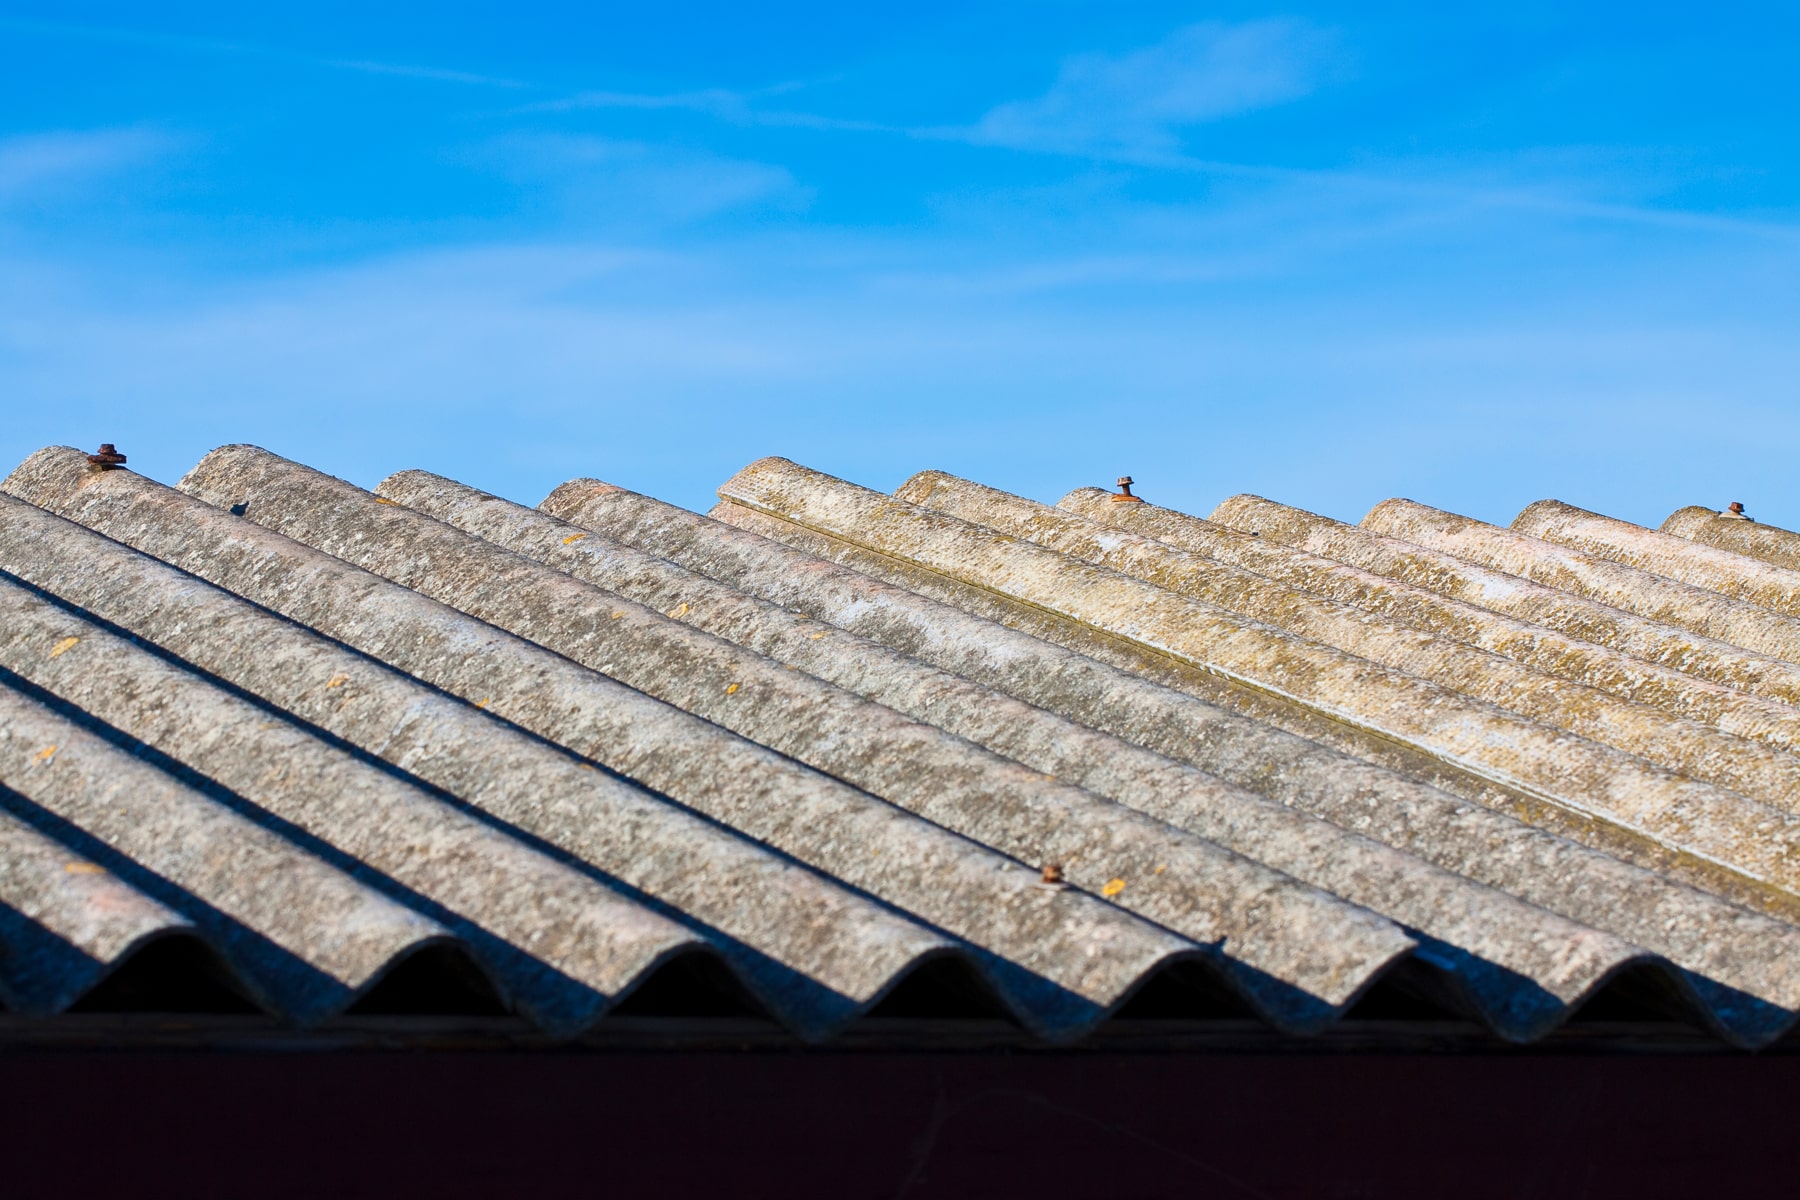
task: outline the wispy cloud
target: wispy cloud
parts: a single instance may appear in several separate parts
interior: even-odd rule
[[[752,205],[802,208],[812,197],[785,168],[765,163],[628,140],[560,134],[518,134],[491,140],[469,156],[472,162],[497,170],[514,182],[551,198],[571,224],[580,227],[614,224],[669,226]]]
[[[756,101],[795,90],[800,84],[786,83],[749,91],[735,91],[715,88],[673,93],[641,93],[599,90],[584,91],[564,98],[521,106],[519,112],[562,112],[598,109],[650,111],[688,111],[704,114],[734,125],[808,128],[831,131],[895,133],[909,133],[904,127],[793,110],[760,108]]]
[[[1119,55],[1089,53],[1066,59],[1050,89],[1040,97],[1003,104],[987,112],[974,127],[956,132],[969,141],[1028,150],[1131,159],[1164,159],[1179,153],[1181,131],[1187,127],[1300,98],[1314,90],[1335,58],[1331,36],[1322,30],[1297,20],[1278,19],[1232,24],[1205,22],[1180,29],[1154,45]]]
[[[183,52],[264,58],[330,69],[452,83],[514,89],[530,86],[519,81],[460,71],[414,65],[308,55],[260,45],[118,27],[0,18],[0,29],[20,33],[122,43]]]
[[[128,128],[91,131],[62,131],[19,136],[0,140],[0,205],[25,197],[48,187],[64,186],[151,161],[178,145],[177,138],[157,130]]]

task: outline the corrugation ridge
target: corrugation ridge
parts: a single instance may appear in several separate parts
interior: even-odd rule
[[[1695,678],[1675,669],[1643,661],[1605,647],[1303,551],[1240,533],[1199,517],[1147,503],[1117,503],[1102,489],[1086,488],[1070,492],[1056,506],[1083,517],[1254,572],[1293,588],[1388,617],[1414,630],[1495,653],[1552,677],[1567,679],[1788,753],[1800,748],[1800,708]]]
[[[259,600],[417,671],[430,681],[477,700],[493,697],[506,716],[546,736],[587,746],[626,719],[636,733],[661,738],[637,747],[632,774],[685,761],[704,771],[709,788],[693,799],[704,806],[739,784],[761,789],[781,780],[795,780],[829,798],[834,812],[858,794],[691,716],[630,691],[584,668],[290,539],[125,472],[90,473],[72,451],[37,454],[8,484],[165,554],[170,554]],[[1079,946],[1101,946],[1081,930],[1099,928],[1089,916],[1071,925],[1061,914],[1087,911],[1075,892],[1056,902],[1043,938],[1034,933],[1021,957],[1050,955],[1045,976],[1000,960],[993,964],[1026,1025],[1052,1036],[1087,1027],[1099,1006],[1154,962],[1200,948],[1119,913],[1141,949],[1136,965],[1106,954],[1090,961]],[[1030,919],[1042,898],[1021,871],[1003,882],[993,867],[1004,860],[910,816],[882,804],[879,820],[917,823],[917,835],[939,840],[974,897],[986,897],[983,921]],[[514,685],[483,691],[483,674],[498,663],[527,670],[531,686],[506,699]],[[1076,989],[1094,969],[1126,978],[1085,998]],[[801,819],[790,805],[760,806],[750,815],[790,823]],[[1057,956],[1070,936],[1080,937],[1069,955]],[[748,777],[728,764],[734,759],[755,769]],[[942,906],[940,897],[927,893],[923,907]],[[855,868],[867,875],[869,866],[859,853]],[[958,889],[941,878],[932,887]],[[972,874],[976,857],[987,865]]]
[[[253,986],[268,1009],[304,1022],[340,1009],[370,978],[398,956],[448,934],[441,925],[378,892],[262,826],[199,793],[14,689],[0,672],[0,779],[31,803],[79,829],[228,920],[224,928],[208,928],[209,939]],[[232,938],[232,924],[256,936]]]
[[[1681,967],[1689,986],[1710,997],[1709,1018],[1741,1045],[1756,1045],[1787,1028],[1797,1007],[1793,971],[1781,971],[1784,962],[1800,962],[1800,929],[1728,903],[1715,896],[1550,835],[1501,813],[1489,813],[1441,796],[1443,825],[1422,824],[1420,850],[1442,850],[1455,842],[1455,832],[1472,823],[1495,822],[1469,850],[1475,857],[1458,862],[1454,869],[1483,874],[1493,864],[1482,851],[1511,845],[1503,830],[1516,830],[1527,844],[1514,849],[1535,859],[1548,855],[1542,873],[1505,880],[1514,890],[1534,891],[1554,906],[1558,900],[1576,912],[1590,911],[1594,902],[1611,906],[1623,897],[1657,897],[1646,912],[1607,909],[1612,926],[1629,929],[1645,944],[1679,945],[1678,954],[1726,979],[1736,978],[1750,990],[1708,978],[1703,971]],[[927,590],[949,604],[977,594],[956,591],[947,580],[924,573],[896,575],[887,571],[899,562],[726,502],[714,511],[734,523],[719,527],[742,539],[790,538],[809,555],[830,552],[829,567],[849,577],[873,569],[889,582],[875,585],[926,606],[941,603],[902,589],[936,577]],[[1385,795],[1419,785],[1381,769],[1349,760],[1350,769],[1386,777],[1369,795]],[[1103,672],[1115,669],[1067,651],[1059,644],[1039,644],[1060,657],[1057,671],[1088,669]],[[1758,908],[1794,912],[1788,893],[1746,892],[1744,898],[1759,901]],[[669,507],[603,484],[591,495]],[[977,617],[987,627],[983,642],[1029,637]],[[1371,818],[1378,811],[1360,806],[1354,799],[1340,813]],[[1181,706],[1193,697],[1149,684]],[[1291,734],[1252,725],[1256,732],[1298,742]],[[795,592],[780,591],[783,603],[799,602]],[[1143,680],[1121,675],[1122,683],[1145,687]],[[1312,751],[1343,760],[1339,753],[1312,746]],[[839,561],[855,561],[857,572],[835,566]],[[1207,711],[1186,706],[1184,716]],[[1105,710],[1095,715],[1104,724]],[[1556,890],[1573,888],[1572,896]],[[1551,1017],[1553,1026],[1565,1015]]]
[[[1586,596],[1509,574],[1436,550],[1256,496],[1241,493],[1222,502],[1209,517],[1216,523],[1488,610],[1560,630],[1567,635],[1730,688],[1792,704],[1800,703],[1800,666],[1678,626],[1617,608]]]
[[[559,486],[543,506],[793,610],[856,629],[869,637],[1165,754],[1220,772],[1293,807],[1333,820],[1599,928],[1607,928],[1703,973],[1709,971],[1774,1004],[1800,1005],[1800,972],[1781,963],[1800,963],[1800,930],[1725,903],[1706,893],[1563,840],[1503,814],[1466,804],[1429,786],[1223,710],[1185,694],[952,605],[945,601],[992,595],[962,590],[935,600],[905,586],[917,583],[937,591],[953,587],[947,579],[915,573],[888,582],[754,532],[589,479]],[[805,533],[808,549],[831,556],[852,554],[863,568],[898,567],[898,563]],[[731,507],[733,521],[765,524],[778,537],[799,538],[800,528]],[[1745,896],[1761,907],[1796,913],[1786,893],[1758,891]]]
[[[583,1026],[634,969],[629,963],[662,944],[689,940],[694,935],[418,789],[319,740],[302,726],[270,719],[269,712],[0,578],[0,665],[208,777],[238,795],[454,913],[467,938],[480,928],[502,945],[534,948],[518,965],[494,968],[518,1004],[547,1029]],[[505,896],[531,895],[529,910],[507,907]],[[47,653],[72,636],[78,643],[55,659]]]
[[[832,1009],[846,1007],[881,980],[858,985],[858,976],[897,956],[896,968],[945,941],[738,837],[624,783],[483,713],[249,602],[47,513],[9,500],[0,515],[14,517],[0,547],[44,582],[56,582],[76,600],[133,625],[136,632],[275,704],[448,789],[462,799],[626,880],[629,885],[698,910],[724,929],[756,954],[792,964],[749,986],[786,1019],[802,1027],[836,1023]],[[824,936],[823,957],[786,952],[758,932],[757,922],[774,922],[788,939]],[[162,489],[195,517],[223,516],[199,501]],[[616,830],[634,840],[614,853],[597,841]],[[40,537],[27,538],[18,518],[33,513]]]
[[[150,941],[173,934],[198,934],[190,919],[123,881],[85,855],[61,844],[0,806],[0,934],[10,930],[11,936],[0,939],[7,952],[0,956],[0,995],[10,1011],[46,1016],[67,1008]],[[40,961],[54,956],[75,960],[61,969]],[[0,805],[14,793],[0,782]],[[87,974],[74,977],[69,966],[86,966]]]
[[[1800,533],[1747,518],[1720,513],[1701,506],[1688,506],[1674,512],[1659,528],[1662,532],[1792,570],[1800,570]]]
[[[1607,747],[1450,694],[1428,683],[1292,636],[1111,570],[777,460],[764,459],[734,477],[720,493],[863,542],[1123,636],[1172,656],[1250,680],[1424,748],[1592,817],[1624,825],[1681,851],[1714,860],[1795,893],[1800,886],[1800,819],[1716,787],[1688,780]],[[1492,762],[1494,737],[1516,737],[1531,749],[1508,765]]]
[[[1529,505],[1512,521],[1513,530],[1792,616],[1800,616],[1800,572],[1749,556],[1597,514],[1548,498]]]
[[[653,696],[862,787],[984,848],[1022,861],[1066,863],[1072,882],[1098,892],[1111,878],[1131,880],[1124,899],[1135,912],[1201,944],[1226,943],[1230,962],[1251,967],[1249,987],[1265,988],[1267,979],[1329,1004],[1411,943],[1390,922],[1199,839],[1062,784],[820,681],[434,520],[264,452],[238,451],[235,472],[218,453],[208,483],[213,495],[242,494],[283,515],[281,528],[322,550],[350,555],[362,566],[606,673]],[[916,889],[893,897],[948,929],[977,928],[964,905],[987,906],[974,895],[951,898]],[[1095,897],[1089,946],[1145,936],[1130,925],[1099,933],[1124,914]],[[811,858],[842,878],[866,873],[867,852],[813,847]],[[888,849],[911,856],[925,847],[896,842]],[[1282,1000],[1263,994],[1260,1005],[1277,1014]],[[868,810],[885,824],[892,807]],[[1067,937],[1044,929],[1034,939]],[[1267,951],[1285,940],[1284,957]],[[1247,899],[1228,898],[1240,886]]]
[[[1543,727],[1573,734],[1776,807],[1794,804],[1800,791],[1800,758],[1574,681],[1559,679],[1490,651],[1408,627],[1393,618],[1126,530],[934,470],[914,475],[895,492],[896,497],[1142,581],[1435,685],[1451,695],[1489,704]],[[1551,786],[1540,765],[1493,764],[1521,779],[1535,766],[1539,787]],[[1257,665],[1272,673],[1284,669],[1280,654],[1257,657]],[[1323,684],[1316,693],[1330,703],[1342,702]]]
[[[1800,662],[1800,619],[1564,546],[1395,497],[1373,507],[1360,524],[1364,528],[1611,605],[1650,619],[1678,626],[1790,662]]]
[[[743,645],[897,705],[972,738],[1005,741],[995,748],[1044,771],[1067,777],[1140,812],[1222,842],[1236,851],[1405,924],[1435,931],[1449,943],[1506,968],[1505,982],[1496,984],[1491,966],[1465,966],[1466,984],[1496,1027],[1507,1025],[1519,974],[1560,995],[1641,950],[1382,845],[1218,780],[1159,755],[793,612],[595,533],[425,472],[407,471],[378,484],[377,493],[582,579],[619,589],[649,606],[683,612],[682,619]],[[1103,759],[1107,777],[1093,783],[1081,757]],[[1008,722],[1028,727],[1029,745],[995,728]]]

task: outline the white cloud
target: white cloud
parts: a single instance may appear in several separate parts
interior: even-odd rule
[[[1126,158],[1167,158],[1178,153],[1181,128],[1300,98],[1315,89],[1331,58],[1330,37],[1300,21],[1277,19],[1234,24],[1206,22],[1180,29],[1157,44],[1120,55],[1084,54],[1066,60],[1050,90],[1038,98],[1011,102],[993,109],[962,135],[973,141],[1031,150]]]

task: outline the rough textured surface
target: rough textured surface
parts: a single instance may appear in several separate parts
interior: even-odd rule
[[[1401,499],[1392,499],[1374,507],[1361,523],[1364,528],[1591,599],[1649,618],[1792,662],[1800,663],[1800,620],[1751,603],[1566,546]]]
[[[1438,551],[1251,495],[1239,495],[1222,502],[1211,515],[1215,523],[1283,545],[1291,546],[1484,609],[1557,630],[1583,642],[1609,647],[1636,661],[1652,663],[1738,691],[1794,704],[1800,702],[1800,666],[1671,624],[1643,617],[1580,595],[1472,563]]]
[[[1515,531],[1794,616],[1800,616],[1800,571],[1594,513],[1554,500],[1542,500],[1525,508],[1511,524]]]
[[[36,807],[70,823],[202,903],[195,915],[230,962],[270,1009],[286,1010],[304,1021],[347,1007],[380,973],[409,953],[448,935],[443,926],[385,896],[282,837],[17,691],[0,683],[0,779]],[[33,600],[0,581],[0,612],[26,626],[13,605]]]
[[[603,672],[633,687],[802,761],[1028,864],[1061,863],[1067,880],[1099,893],[1114,881],[1113,900],[1202,943],[1227,943],[1228,962],[1243,962],[1258,976],[1269,975],[1333,1006],[1345,1003],[1410,940],[1394,928],[1243,858],[980,749],[946,732],[698,631],[669,616],[589,585],[445,525],[273,456],[239,454],[231,483],[222,490],[278,502],[267,509],[309,514],[309,520],[283,519],[283,530]],[[852,848],[830,865],[874,885],[865,854]],[[931,850],[895,844],[889,861],[904,863]],[[936,897],[900,896],[912,911],[930,911]],[[969,913],[944,911],[938,919],[970,929]],[[1003,902],[982,900],[982,890],[962,898],[996,910]],[[822,849],[794,843],[795,852],[817,856]],[[890,811],[871,805],[869,814],[883,820]],[[672,610],[704,602],[697,594]],[[1128,936],[1122,926],[1103,936]]]
[[[1550,727],[1571,731],[1778,807],[1800,791],[1800,758],[1724,735],[1712,727],[1636,704],[1452,639],[1416,629],[1356,604],[1325,599],[1317,590],[1286,586],[1266,576],[1282,563],[1261,563],[1264,575],[1228,563],[936,471],[914,476],[896,492],[897,497],[1000,531],[1272,625],[1293,634],[1428,680],[1455,693],[1483,700]],[[1263,557],[1279,560],[1294,553],[1271,546]],[[1149,505],[1109,505],[1114,508],[1147,509]]]
[[[1041,888],[1036,869],[962,838],[499,629],[226,511],[120,471],[80,476],[71,457],[35,456],[8,486],[36,477],[33,497],[158,555],[665,793],[732,827],[926,919],[988,952],[985,964],[1022,1018],[1049,1033],[1070,1037],[1098,1020],[1160,966],[1217,952],[1156,928],[1078,890]],[[1333,1005],[1272,980],[1258,994],[1280,1018],[1313,1025],[1330,1017]],[[229,447],[212,455],[184,482],[197,490],[211,477],[225,484],[221,495],[243,495],[227,475],[232,465],[279,467],[284,459]],[[283,518],[278,496],[250,500],[272,521]],[[1405,950],[1399,934],[1381,960]],[[322,522],[333,516],[328,503],[315,514]],[[107,502],[127,490],[130,504]]]
[[[1787,945],[1791,929],[1709,895],[1387,771],[965,611],[741,528],[590,479],[559,487],[543,505],[581,525],[674,560],[790,609],[852,630],[1182,761],[1193,762],[1270,797],[1415,854],[1436,864],[1618,934],[1707,975],[1762,996],[1787,995],[1785,954],[1768,955],[1772,937]],[[1797,915],[1781,893],[1733,888],[1742,878],[1695,871],[1695,877],[1772,912]],[[775,536],[804,537],[804,530],[772,521],[763,526]],[[759,515],[728,505],[721,507],[732,520],[756,525]],[[853,548],[813,540],[814,550],[853,555]],[[947,595],[968,597],[940,578]]]
[[[1011,596],[1215,672],[1238,678],[1565,805],[1721,862],[1792,893],[1800,887],[1800,818],[1729,791],[1689,780],[1651,763],[1470,699],[1423,680],[1311,642],[1122,573],[1080,561],[993,530],[832,479],[781,460],[763,459],[723,485],[721,495]]]
[[[780,463],[758,463],[723,488],[722,523],[588,480],[570,482],[534,511],[421,472],[401,472],[372,494],[249,446],[210,454],[175,490],[52,448],[12,473],[0,498],[0,999],[22,1013],[207,995],[196,971],[278,1018],[328,1030],[428,998],[509,1008],[554,1039],[635,1027],[617,1012],[766,1012],[813,1039],[926,1006],[1053,1040],[1167,1015],[1307,1032],[1396,1012],[1451,1013],[1513,1041],[1549,1036],[1593,998],[1680,1014],[1743,1046],[1768,1043],[1800,1016],[1800,892],[1786,873],[1788,782],[1765,776],[1767,807],[1570,732],[1637,712],[1695,733],[1663,759],[1748,773],[1775,761],[1783,704],[1622,651],[1146,506],[1120,516],[1159,538],[1121,532],[1091,495],[1099,523],[928,473],[908,489],[973,523]],[[1530,718],[1478,699],[1527,681],[1561,692]],[[1760,716],[1763,743],[1732,741]]]
[[[95,862],[46,836],[0,807],[0,948],[0,998],[11,1011],[42,1015],[60,1011],[97,984],[112,969],[150,941],[191,931],[192,923],[178,913],[143,894]]]
[[[1750,520],[1735,518],[1698,505],[1678,509],[1660,526],[1661,532],[1792,570],[1800,570],[1800,533]]]
[[[27,506],[0,500],[0,552],[28,578],[308,721],[604,871],[608,878],[704,922],[759,991],[803,1026],[834,1023],[872,1001],[918,959],[954,945],[755,846],[514,729],[501,721],[165,565]],[[136,477],[119,480],[206,518],[212,509]]]
[[[682,615],[680,619],[1001,751],[1041,771],[1067,779],[1411,926],[1436,940],[1433,957],[1453,965],[1477,1007],[1502,1028],[1515,1032],[1554,1019],[1561,1009],[1640,951],[1439,869],[1131,744],[888,648],[576,526],[423,472],[406,472],[382,482],[377,493],[641,602]],[[1269,905],[1256,915],[1309,937],[1317,934],[1305,917]],[[1221,887],[1255,895],[1251,883],[1221,871],[1202,887],[1186,884],[1200,900]],[[1178,876],[1165,850],[1166,871],[1151,882],[1174,883]],[[1130,879],[1117,875],[1123,886],[1115,898],[1130,896]],[[1113,839],[1129,825],[1114,818]],[[1529,978],[1542,992],[1517,984]]]
[[[1116,504],[1100,489],[1080,489],[1062,498],[1059,508],[1260,574],[1292,588],[1386,617],[1430,636],[1487,650],[1550,676],[1569,680],[1700,723],[1703,737],[1718,729],[1789,753],[1800,745],[1800,712],[1789,704],[1760,698],[1539,625],[1519,620],[1464,602],[1153,504]],[[1632,727],[1622,739],[1609,736],[1610,721],[1587,722],[1594,737],[1681,768],[1698,753],[1685,734],[1638,723],[1626,709],[1607,715]],[[1535,710],[1534,697],[1527,697],[1526,706],[1515,710],[1555,723],[1557,713]],[[1455,673],[1419,671],[1455,687],[1466,678]],[[1476,679],[1489,673],[1476,668]],[[1406,669],[1410,656],[1397,664]]]

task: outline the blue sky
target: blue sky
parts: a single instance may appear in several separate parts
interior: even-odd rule
[[[1544,495],[1653,524],[1678,505],[1743,500],[1761,518],[1800,528],[1800,156],[1799,19],[1793,6],[1317,4],[1281,7],[1234,4],[117,5],[0,3],[0,465],[51,442],[116,442],[145,473],[172,481],[215,444],[249,440],[362,483],[420,465],[532,504],[563,478],[593,474],[697,509],[744,462],[777,453],[882,489],[931,466],[1046,499],[1129,472],[1150,499],[1204,513],[1226,495],[1250,490],[1351,520],[1392,494],[1503,522]]]

